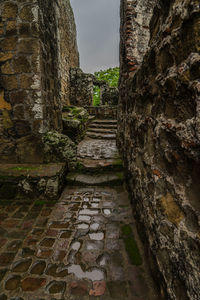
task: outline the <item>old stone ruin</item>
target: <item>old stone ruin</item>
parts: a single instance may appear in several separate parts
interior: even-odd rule
[[[120,76],[119,89],[110,88],[106,82],[97,80],[94,75],[84,73],[80,68],[76,37],[76,28],[72,9],[69,0],[1,0],[0,7],[0,300],[90,300],[159,300],[163,299],[184,300],[200,300],[200,207],[199,203],[200,186],[199,182],[200,168],[200,118],[199,114],[200,86],[200,0],[121,0],[120,15],[121,20],[120,35]],[[93,86],[100,87],[101,102],[99,106],[93,106]]]

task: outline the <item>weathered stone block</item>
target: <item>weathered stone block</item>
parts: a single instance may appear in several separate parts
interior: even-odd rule
[[[22,56],[18,56],[18,57],[13,59],[13,67],[16,73],[30,73],[31,71],[31,67],[30,63],[25,55],[20,55]]]
[[[6,37],[0,40],[0,48],[4,51],[16,50],[17,45],[18,37],[14,36],[9,36],[7,37]]]
[[[9,60],[14,57],[12,56],[15,54],[11,53],[5,53],[1,52],[0,55],[0,62],[4,62],[4,61]]]
[[[18,11],[18,7],[16,3],[10,2],[6,3],[5,3],[3,7],[2,16],[3,18],[8,19],[15,19],[17,16]]]
[[[24,22],[18,24],[19,32],[20,36],[25,37],[30,37],[31,35],[31,31],[30,24],[28,23],[22,23]]]
[[[20,39],[19,43],[18,44],[18,52],[21,53],[25,53],[29,54],[36,53],[39,55],[40,47],[39,40],[37,39]]]
[[[24,6],[20,11],[19,16],[22,21],[31,22],[33,22],[35,20],[34,13],[34,9],[38,10],[37,9],[37,8],[32,5],[28,5],[28,4]]]
[[[14,72],[12,66],[10,62],[7,62],[1,66],[1,70],[2,74],[8,74],[9,75],[14,74]]]
[[[17,104],[24,103],[26,100],[27,95],[26,91],[14,91],[10,93],[10,100],[11,104]]]
[[[8,21],[6,27],[6,34],[9,35],[16,35],[17,33],[17,26],[16,21]]]

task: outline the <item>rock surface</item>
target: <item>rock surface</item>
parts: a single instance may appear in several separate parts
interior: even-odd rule
[[[200,61],[199,50],[200,32],[199,28],[200,20],[200,12],[199,1],[122,1],[121,10],[122,21],[121,32],[121,71],[118,145],[124,161],[129,189],[139,229],[143,236],[148,249],[147,253],[153,254],[154,258],[149,259],[152,270],[160,283],[163,292],[167,292],[169,299],[198,299],[200,294],[199,251],[200,246],[199,235],[200,228],[198,221],[200,215],[199,196],[199,153],[200,148],[199,121],[199,95]],[[145,20],[146,24],[143,24],[141,13]],[[142,45],[144,51],[139,51]],[[144,31],[144,37],[140,34]]]
[[[13,163],[19,162],[24,163],[40,163],[43,157],[42,151],[33,140],[40,138],[40,135],[49,131],[62,131],[62,126],[61,103],[69,101],[69,73],[70,67],[79,67],[79,57],[76,42],[76,29],[73,14],[69,0],[55,1],[50,5],[48,0],[20,1],[10,1],[4,0],[0,2],[0,13],[1,17],[0,28],[0,63],[1,67],[0,106],[0,162]],[[26,152],[27,147],[33,150],[29,152],[35,155],[26,155],[25,157],[19,154]]]

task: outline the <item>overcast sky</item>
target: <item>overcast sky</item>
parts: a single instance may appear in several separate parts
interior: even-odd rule
[[[106,69],[109,67],[114,67],[119,65],[119,28],[120,24],[119,11],[120,0],[70,0],[74,13],[77,27],[78,45],[80,56],[80,61],[81,67],[84,72],[88,72],[92,73],[101,69]]]

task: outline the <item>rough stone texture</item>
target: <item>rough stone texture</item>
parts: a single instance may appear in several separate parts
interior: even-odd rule
[[[3,0],[0,4],[0,13],[1,17],[0,28],[0,74],[1,78],[0,91],[0,158],[1,162],[17,162],[21,161],[16,152],[18,147],[27,148],[23,144],[24,138],[31,140],[33,135],[37,136],[50,130],[56,130],[61,131],[62,127],[61,108],[61,101],[67,101],[68,97],[69,83],[69,69],[73,66],[78,66],[78,55],[76,43],[76,34],[73,16],[69,1],[54,1],[50,3],[48,0],[20,1],[11,1]],[[30,157],[30,162],[38,162],[32,160]]]
[[[85,134],[86,130],[89,120],[89,115],[87,111],[87,110],[82,107],[69,106],[65,106],[64,105],[62,114],[63,128],[63,133],[69,137],[76,143],[80,142],[83,138]]]
[[[100,104],[103,105],[107,104],[108,105],[117,105],[118,103],[119,93],[118,88],[112,87],[111,88],[107,82],[102,80],[98,80],[93,74],[89,74],[85,73],[79,68],[71,68],[70,75],[70,103],[71,105],[80,106],[92,106],[93,104],[93,90],[94,86],[98,86],[100,89]]]
[[[80,68],[72,68],[70,72],[70,103],[71,105],[80,106],[92,105],[93,101],[93,77],[95,77],[91,74],[84,73]]]
[[[148,33],[143,39],[135,28],[135,24],[140,16],[138,9],[142,5],[141,11],[152,11],[152,7],[148,7],[155,1],[134,1],[129,0],[121,2],[121,69],[118,146],[122,154],[127,172],[127,178],[133,206],[140,230],[147,245],[148,253],[154,255],[154,260],[150,260],[152,268],[157,277],[157,281],[167,293],[170,299],[198,299],[200,294],[199,256],[200,244],[200,230],[198,221],[200,216],[199,195],[199,172],[200,134],[199,117],[200,85],[199,81],[200,69],[200,12],[199,1],[194,0],[182,1],[157,1],[150,24],[150,34],[149,49],[142,60],[145,51],[138,53],[137,41],[144,42],[144,50],[148,49]],[[149,14],[143,18],[149,20]]]
[[[102,105],[106,105],[104,104],[111,105],[117,105],[118,103],[119,96],[119,92],[118,88],[114,87],[105,86],[101,86],[100,89],[100,100]]]
[[[129,255],[124,246],[124,241],[121,232],[122,227],[125,226],[131,230],[131,236],[135,238],[143,256],[141,245],[138,239],[127,193],[123,188],[95,187],[88,187],[66,188],[58,202],[46,201],[36,201],[32,203],[13,203],[9,205],[0,203],[0,215],[1,219],[0,230],[0,299],[19,300],[53,299],[88,300],[96,299],[109,300],[137,300],[141,299],[150,300],[163,299],[158,296],[145,262],[145,256],[141,265],[133,265],[130,260]]]
[[[95,118],[104,119],[117,119],[117,106],[111,106],[105,105],[103,106],[85,106],[85,108],[88,112],[91,115],[97,117]]]
[[[0,199],[12,201],[14,199],[24,199],[31,201],[35,198],[39,199],[40,198],[54,199],[58,198],[62,190],[64,182],[64,178],[67,168],[65,163],[58,163],[54,164],[43,164],[41,165],[37,164],[35,165],[0,164]]]

